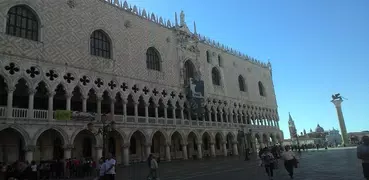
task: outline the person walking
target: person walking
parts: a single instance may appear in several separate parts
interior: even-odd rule
[[[150,170],[149,174],[147,178],[149,180],[158,180],[159,178],[157,176],[158,163],[157,162],[155,156],[154,156],[151,154],[150,153],[148,160],[150,160],[149,166]]]
[[[362,160],[362,165],[364,177],[368,180],[369,180],[369,136],[363,136],[362,140],[362,144],[357,147],[357,155],[358,159]]]
[[[282,154],[282,159],[284,160],[284,164],[285,168],[289,174],[290,178],[293,179],[294,171],[294,167],[298,166],[297,165],[297,160],[294,153],[291,150],[290,146],[286,146],[285,149],[285,150]]]
[[[112,154],[110,152],[108,155],[108,159],[106,161],[106,169],[107,167],[106,174],[106,180],[115,180],[116,171],[115,173],[116,160],[114,159]]]
[[[105,175],[107,174],[105,174],[107,169],[106,168],[106,161],[105,163],[104,158],[101,158],[99,161],[98,172],[98,176],[97,180],[105,180]]]
[[[269,180],[273,180],[273,175],[274,175],[273,171],[274,167],[274,163],[275,159],[273,155],[267,147],[263,149],[263,154],[261,155],[262,165],[264,165],[266,172],[269,178]]]

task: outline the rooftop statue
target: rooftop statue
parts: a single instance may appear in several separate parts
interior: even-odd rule
[[[341,97],[340,93],[339,93],[332,95],[332,99],[333,101],[336,100],[341,100],[342,102],[342,95]]]
[[[186,27],[185,16],[183,9],[180,14],[180,26],[182,27]]]

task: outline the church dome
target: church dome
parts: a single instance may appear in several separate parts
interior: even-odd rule
[[[324,129],[318,124],[315,130],[316,133],[324,133]]]

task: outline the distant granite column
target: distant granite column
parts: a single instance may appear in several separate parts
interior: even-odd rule
[[[337,112],[338,118],[340,126],[341,133],[342,139],[343,146],[344,145],[348,145],[349,143],[348,138],[347,131],[343,115],[342,111],[341,104],[343,101],[342,99],[337,99],[330,101],[335,105]]]

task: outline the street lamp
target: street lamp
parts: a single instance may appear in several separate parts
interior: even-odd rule
[[[98,127],[97,131],[95,131],[94,124],[91,122],[87,124],[87,129],[92,132],[95,136],[102,135],[103,137],[103,153],[102,151],[103,157],[106,157],[106,139],[110,132],[114,131],[115,128],[116,130],[116,123],[113,121],[109,122],[111,123],[106,124],[107,118],[106,114],[103,114],[101,119],[102,127]]]
[[[296,132],[295,135],[296,133],[296,138],[297,144],[298,152],[301,152],[299,139],[296,127],[294,130]]]

